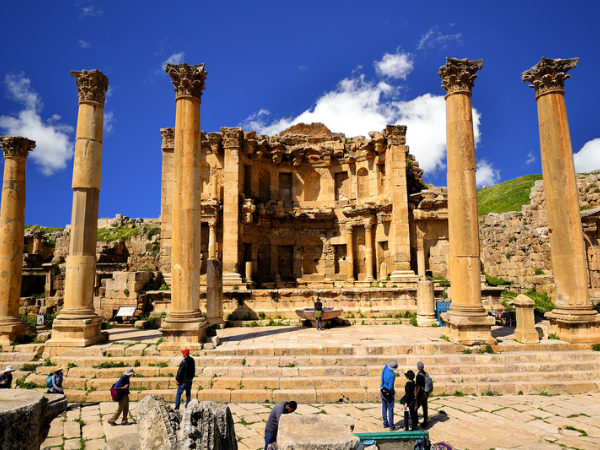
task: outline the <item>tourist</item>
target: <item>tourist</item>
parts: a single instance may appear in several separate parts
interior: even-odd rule
[[[429,376],[424,370],[424,364],[420,360],[417,364],[417,368],[419,371],[416,377],[416,384],[415,393],[416,399],[415,414],[417,414],[419,408],[422,406],[423,421],[421,425],[424,428],[428,426],[428,398],[432,389],[432,386],[425,386],[428,384],[425,380],[429,379],[429,384],[431,384],[431,380]]]
[[[384,428],[389,428],[392,432],[395,428],[394,419],[394,399],[395,393],[394,386],[396,375],[394,371],[398,369],[398,363],[392,359],[383,368],[381,376],[381,386],[380,384],[381,392],[382,406],[383,424]]]
[[[111,418],[108,422],[111,426],[115,425],[122,411],[123,415],[121,425],[128,425],[129,403],[129,395],[130,377],[134,375],[135,371],[131,368],[128,368],[114,386],[118,394],[118,408]]]
[[[64,393],[62,386],[63,381],[63,377],[64,367],[62,366],[57,368],[52,376],[48,391],[48,393]]]
[[[14,369],[12,365],[7,365],[6,367],[0,376],[0,389],[11,389],[12,379],[12,373],[17,369]]]
[[[322,303],[318,297],[314,303],[316,326],[317,330],[323,330],[322,324],[323,308],[322,310],[323,306]]]
[[[280,417],[282,414],[286,414],[293,413],[297,408],[297,403],[294,401],[287,402],[283,402],[274,407],[271,411],[269,415],[265,430],[265,445],[264,450],[266,450],[270,443],[276,442],[277,436]]]
[[[407,380],[405,387],[405,394],[402,400],[404,413],[404,421],[405,431],[409,431],[409,413],[412,423],[412,431],[418,430],[418,420],[416,411],[415,406],[416,402],[415,387],[415,375],[413,371],[409,370],[404,374]]]
[[[195,360],[189,354],[189,349],[186,349],[181,352],[183,354],[183,358],[179,365],[178,371],[175,380],[177,387],[175,406],[175,410],[179,410],[181,397],[185,390],[186,395],[186,401],[185,408],[187,408],[191,398],[191,391],[193,380],[195,376]]]

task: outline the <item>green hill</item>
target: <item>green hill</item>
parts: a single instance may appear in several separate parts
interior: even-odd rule
[[[502,213],[512,211],[520,211],[522,205],[530,203],[529,197],[531,189],[536,181],[542,179],[542,175],[528,175],[522,177],[507,181],[494,186],[488,187],[478,190],[478,211],[479,215],[485,215],[489,213]]]

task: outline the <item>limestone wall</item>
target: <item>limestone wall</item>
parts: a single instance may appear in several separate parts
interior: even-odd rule
[[[527,290],[534,286],[540,292],[544,292],[554,298],[554,290],[550,249],[549,233],[545,208],[544,182],[540,179],[531,189],[530,204],[522,206],[521,211],[499,214],[491,213],[480,218],[481,259],[488,274],[506,279],[520,285],[520,289]],[[594,172],[590,174],[578,174],[578,185],[580,196],[580,205],[582,209],[582,219],[588,259],[590,297],[600,297],[600,249],[598,238],[597,216],[600,212],[595,210],[600,204],[600,172]],[[543,275],[535,275],[536,269],[542,271]]]

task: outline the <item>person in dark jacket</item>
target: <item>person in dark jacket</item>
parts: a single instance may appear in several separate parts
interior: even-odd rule
[[[12,365],[7,365],[5,369],[0,376],[0,389],[11,389],[12,379],[13,379],[12,374],[16,369],[14,369]]]
[[[415,389],[416,401],[415,410],[417,414],[420,407],[422,406],[423,421],[421,425],[424,429],[428,427],[428,399],[430,394],[425,391],[425,377],[426,373],[424,370],[424,365],[422,361],[417,362],[417,367],[419,371],[416,377],[415,384],[416,382],[416,391]]]
[[[282,414],[289,414],[294,412],[297,408],[297,403],[294,401],[287,402],[283,402],[273,408],[270,413],[268,419],[265,430],[265,445],[264,450],[266,450],[270,443],[276,442],[279,424],[279,420]]]
[[[395,393],[394,386],[396,375],[394,371],[398,369],[398,363],[392,359],[384,366],[381,377],[381,382],[380,389],[386,389],[389,394],[387,396],[381,391],[383,424],[384,428],[389,428],[392,432],[395,426],[394,421],[394,399]]]
[[[52,376],[51,380],[51,386],[48,390],[49,393],[65,393],[62,387],[64,372],[64,366],[60,366],[62,367],[57,368]]]
[[[175,406],[175,410],[179,410],[180,405],[181,396],[185,390],[186,396],[186,402],[185,407],[187,408],[191,398],[191,391],[193,380],[195,376],[195,361],[189,354],[189,349],[184,349],[182,353],[184,357],[179,366],[175,380],[177,385],[177,389]]]
[[[323,307],[322,303],[318,297],[314,303],[315,314],[316,324],[316,329],[319,330],[323,330],[322,321],[323,311]]]
[[[121,424],[124,425],[128,424],[129,402],[129,395],[130,377],[134,375],[134,371],[132,368],[128,368],[124,373],[124,375],[119,379],[115,385],[115,387],[117,390],[119,398],[117,410],[108,422],[112,426],[116,425],[116,420],[118,420],[120,414],[123,413],[123,416]]]
[[[405,376],[408,380],[405,386],[405,393],[403,402],[404,418],[405,431],[409,431],[409,413],[412,423],[412,430],[414,431],[419,429],[418,427],[417,416],[415,406],[416,402],[415,389],[415,376],[414,371],[410,370],[405,373]]]

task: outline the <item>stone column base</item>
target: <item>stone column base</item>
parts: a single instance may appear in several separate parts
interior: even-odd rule
[[[495,323],[495,319],[484,313],[480,315],[457,315],[451,311],[441,314],[442,320],[446,323],[448,330],[448,337],[452,343],[469,346],[476,345],[495,344],[496,340],[491,336],[491,328]]]
[[[163,321],[159,330],[163,335],[163,342],[156,348],[160,351],[167,351],[182,350],[186,348],[192,351],[197,350],[201,350],[206,339],[206,333],[209,323],[205,318],[198,322],[171,322]]]
[[[393,271],[390,277],[392,283],[416,283],[419,279],[417,275],[415,275],[414,271],[410,270],[397,270]]]
[[[550,312],[545,313],[545,317],[550,320],[550,325],[549,334],[556,334],[562,340],[571,343],[596,343],[600,341],[600,316],[594,310],[573,311],[565,310],[564,312],[560,310],[555,310]]]
[[[429,327],[433,324],[436,323],[437,325],[438,321],[435,316],[419,315],[417,315],[417,323],[419,327]]]
[[[45,343],[46,347],[86,347],[100,342],[104,342],[105,337],[101,332],[101,328],[102,318],[98,317],[79,319],[61,319],[60,316],[53,321],[52,338]]]
[[[239,290],[247,290],[246,283],[243,283],[241,275],[237,273],[228,272],[224,272],[222,276],[223,280],[222,284],[224,288],[230,288],[237,285]]]
[[[31,327],[29,324],[21,322],[19,318],[19,320],[12,323],[7,323],[0,325],[0,344],[5,350],[5,352],[8,347],[12,346],[16,339],[24,336]]]

